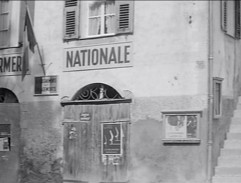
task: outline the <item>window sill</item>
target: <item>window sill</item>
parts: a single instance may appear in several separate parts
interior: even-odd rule
[[[201,140],[197,138],[192,138],[188,139],[188,138],[186,139],[164,139],[162,140],[164,144],[176,144],[174,143],[179,144],[200,144],[200,142]]]
[[[107,38],[116,37],[126,35],[133,35],[133,32],[127,32],[129,33],[114,34],[103,35],[91,36],[79,38],[71,38],[69,39],[65,38],[63,39],[64,43],[69,42],[75,41],[88,40],[100,39]]]

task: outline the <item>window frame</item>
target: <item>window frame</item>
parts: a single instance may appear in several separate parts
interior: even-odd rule
[[[223,78],[215,77],[213,79],[213,118],[216,119],[220,118],[222,115],[222,84]],[[219,89],[219,93],[217,93],[217,85],[220,85]],[[215,112],[218,111],[218,113]]]
[[[116,31],[115,31],[111,33],[105,33],[105,17],[110,16],[114,16],[115,18],[115,23],[116,21],[116,11],[115,9],[114,13],[110,14],[105,14],[105,3],[102,3],[100,8],[100,15],[92,16],[90,19],[90,9],[88,6],[86,15],[85,19],[87,20],[87,24],[85,32],[86,32],[85,38],[93,38],[97,37],[112,36],[116,34]],[[91,18],[95,18],[96,17],[100,17],[100,19],[101,25],[100,23],[101,30],[100,28],[101,32],[100,34],[93,35],[89,35],[90,27],[90,20]],[[114,8],[116,8],[116,2],[114,2]],[[114,26],[113,29],[115,29],[115,25],[112,26]],[[81,13],[80,14],[81,16]],[[81,33],[81,30],[80,31]]]

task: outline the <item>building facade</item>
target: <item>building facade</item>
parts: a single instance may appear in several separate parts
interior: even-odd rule
[[[0,93],[1,108],[0,135],[0,182],[11,183],[19,182],[24,183],[58,182],[69,183],[75,182],[82,183],[112,182],[149,183],[198,183],[211,182],[223,142],[241,90],[240,61],[241,52],[240,31],[240,1],[79,1],[75,0],[57,1],[11,1],[5,0],[0,2]]]

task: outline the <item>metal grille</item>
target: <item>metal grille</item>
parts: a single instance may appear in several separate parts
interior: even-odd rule
[[[95,100],[112,99],[122,99],[121,95],[113,88],[107,85],[100,83],[95,83],[86,86],[79,90],[75,96],[74,96],[72,100]]]

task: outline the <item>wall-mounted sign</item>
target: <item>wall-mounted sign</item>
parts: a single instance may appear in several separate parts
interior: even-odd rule
[[[102,155],[121,155],[122,153],[122,130],[121,123],[103,123],[102,126]]]
[[[57,76],[43,76],[41,77],[35,77],[35,94],[38,95],[52,95],[57,94]]]
[[[18,75],[22,74],[22,61],[23,59],[22,54],[18,53],[13,53],[15,54],[8,54],[0,55],[0,76],[3,75]]]
[[[84,121],[85,122],[90,121],[91,117],[92,116],[88,113],[81,113],[80,116],[80,121]]]
[[[200,113],[196,112],[193,112],[177,111],[175,112],[163,112],[164,132],[165,138],[164,136],[164,141],[171,142],[188,142],[186,141],[195,142],[199,142],[199,129]]]
[[[132,44],[128,42],[129,43],[117,43],[109,44],[95,45],[83,47],[73,48],[69,48],[65,49],[64,62],[64,71],[84,70],[97,69],[109,68],[120,67],[128,67],[132,66]]]

